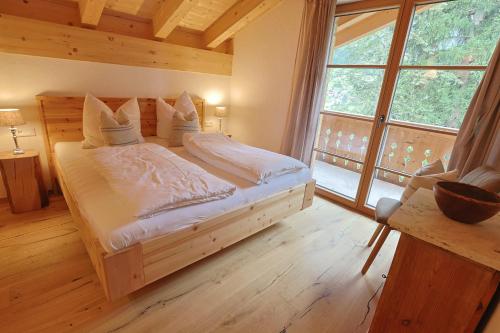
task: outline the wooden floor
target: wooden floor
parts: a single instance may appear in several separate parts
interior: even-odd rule
[[[383,275],[388,271],[398,236],[393,232],[366,276],[360,275],[360,270],[370,250],[365,245],[375,227],[375,223],[317,197],[312,207],[250,238],[200,262],[161,280],[127,298],[111,303],[106,301],[90,262],[62,198],[53,198],[49,209],[12,216],[6,204],[0,204],[0,331],[18,333],[36,331],[59,332],[73,331],[92,332],[286,332],[367,332],[384,280]]]

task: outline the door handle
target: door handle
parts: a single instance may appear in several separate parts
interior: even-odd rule
[[[385,115],[380,115],[382,116],[379,116],[377,124],[377,128],[378,127],[385,122]]]

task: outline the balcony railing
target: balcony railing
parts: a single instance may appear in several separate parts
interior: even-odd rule
[[[377,162],[374,178],[403,187],[407,184],[410,176],[419,168],[440,159],[441,159],[446,168],[456,136],[456,131],[451,129],[408,123],[389,123],[384,139],[382,151]],[[316,159],[361,174],[367,152],[371,130],[373,125],[373,118],[362,116],[331,112],[322,112],[321,126],[316,143]]]

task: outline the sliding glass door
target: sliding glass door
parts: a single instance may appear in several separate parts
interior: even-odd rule
[[[371,211],[380,197],[399,198],[412,173],[421,167],[440,159],[446,166],[458,131],[473,95],[477,88],[500,35],[500,2],[495,0],[424,1],[403,0],[395,2],[392,8],[340,16],[336,20],[335,41],[332,45],[330,61],[327,69],[327,83],[324,95],[324,106],[316,139],[314,173],[321,193],[367,213]]]
[[[400,193],[411,175],[419,168],[440,159],[446,167],[458,130],[461,125],[470,102],[478,86],[500,34],[500,1],[487,1],[461,0],[416,6],[401,64],[399,68],[398,77],[381,146],[372,180],[367,203],[373,207],[381,196],[392,196],[380,187],[381,181],[398,186]]]
[[[314,175],[319,186],[345,200],[354,202],[357,195],[368,149],[372,130],[376,123],[376,113],[390,49],[393,38],[398,9],[396,8],[343,16],[336,19],[334,38],[327,68],[327,80],[324,96],[324,106],[320,118],[320,124],[315,147]]]

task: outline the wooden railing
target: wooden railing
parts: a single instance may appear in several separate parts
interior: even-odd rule
[[[456,136],[456,130],[426,125],[389,121],[383,144],[383,151],[380,153],[375,173],[376,178],[401,186],[405,186],[410,177],[416,170],[425,165],[441,159],[446,168]],[[346,114],[334,112],[322,112],[320,129],[316,144],[316,159],[347,169],[360,173],[362,169],[368,147],[370,134],[373,124],[373,118],[364,116]]]

